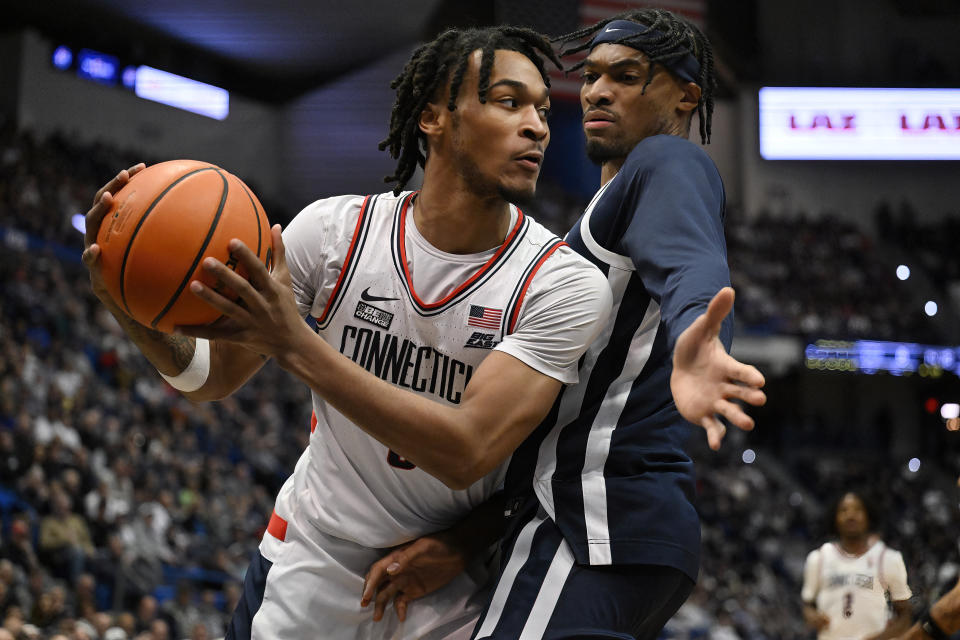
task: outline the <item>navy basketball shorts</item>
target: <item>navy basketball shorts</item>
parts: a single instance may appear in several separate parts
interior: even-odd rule
[[[653,640],[691,593],[695,583],[684,573],[672,567],[648,565],[591,566],[577,564],[571,549],[555,524],[533,499],[522,513],[516,516],[504,545],[505,554],[491,600],[479,622],[473,638],[479,640],[598,640],[606,639]]]
[[[270,561],[263,557],[258,548],[253,554],[251,562],[244,578],[243,591],[229,625],[224,640],[245,640],[251,638],[251,629],[253,617],[259,609],[262,603],[267,574],[272,565]]]

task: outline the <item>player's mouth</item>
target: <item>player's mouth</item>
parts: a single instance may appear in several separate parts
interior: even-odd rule
[[[592,109],[584,114],[583,121],[584,130],[594,130],[603,129],[612,126],[616,119],[615,115],[606,111],[598,109]]]
[[[532,171],[538,171],[543,161],[543,152],[535,150],[525,152],[514,157],[514,160],[526,169]]]

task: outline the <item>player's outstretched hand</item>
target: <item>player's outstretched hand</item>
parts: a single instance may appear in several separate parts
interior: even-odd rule
[[[249,275],[249,281],[215,258],[209,257],[202,262],[202,268],[215,278],[217,285],[216,291],[197,280],[190,281],[190,291],[226,316],[213,324],[198,326],[177,326],[176,331],[189,336],[232,342],[267,357],[278,357],[295,351],[303,337],[313,335],[309,327],[301,318],[291,286],[291,277],[285,261],[285,252],[279,224],[271,229],[273,248],[273,268],[271,272],[240,239],[231,239],[228,246],[231,254]],[[235,301],[220,292],[231,290],[239,295]]]
[[[82,254],[82,260],[90,274],[91,287],[95,295],[104,303],[112,306],[116,306],[106,289],[101,275],[100,246],[96,243],[99,230],[103,219],[112,206],[114,195],[128,183],[131,178],[145,168],[145,163],[139,163],[129,168],[121,170],[112,180],[98,190],[94,197],[92,205],[85,216],[84,250]]]
[[[733,307],[734,289],[726,287],[715,295],[704,314],[700,316],[678,337],[673,354],[673,369],[670,384],[675,404],[685,419],[706,429],[710,449],[719,450],[726,429],[718,416],[725,418],[740,429],[752,430],[755,421],[733,400],[739,400],[758,407],[765,403],[767,397],[760,389],[765,383],[764,377],[755,367],[741,363],[728,354],[719,339],[721,324]]]
[[[366,607],[374,600],[373,621],[380,621],[388,604],[393,600],[395,610],[401,622],[405,620],[410,602],[435,591],[447,584],[463,571],[469,559],[446,531],[422,537],[412,542],[397,548],[372,565],[365,578],[361,602],[361,607]]]

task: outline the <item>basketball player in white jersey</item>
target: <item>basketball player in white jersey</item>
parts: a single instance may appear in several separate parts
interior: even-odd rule
[[[275,271],[252,267],[250,249],[233,240],[230,249],[251,275],[248,283],[215,259],[203,266],[242,297],[242,306],[193,281],[191,290],[231,318],[212,327],[182,328],[194,338],[156,334],[128,319],[103,289],[98,266],[97,228],[115,193],[138,168],[123,172],[101,191],[87,216],[86,261],[95,292],[168,381],[194,400],[219,399],[241,386],[270,356],[313,388],[314,419],[310,444],[278,496],[273,517],[245,581],[245,592],[226,637],[235,639],[468,638],[485,600],[483,566],[466,573],[422,601],[406,620],[377,625],[359,601],[365,571],[387,548],[454,525],[490,498],[503,479],[503,461],[546,415],[562,385],[577,382],[577,361],[610,315],[610,291],[599,271],[510,203],[533,194],[549,135],[547,75],[537,51],[556,60],[547,40],[527,30],[505,27],[448,32],[416,51],[393,85],[398,91],[387,145],[399,162],[394,193],[331,198],[309,205],[282,234],[273,228]],[[421,192],[400,192],[419,162],[425,171]],[[447,443],[426,449],[416,445],[428,440]]]
[[[802,592],[805,621],[818,632],[819,640],[877,640],[897,637],[909,627],[911,619],[909,600],[912,594],[907,582],[906,570],[901,553],[886,546],[873,531],[875,521],[864,498],[856,492],[847,492],[831,511],[831,527],[838,537],[811,552],[806,559]],[[892,618],[888,615],[888,597],[895,613]]]

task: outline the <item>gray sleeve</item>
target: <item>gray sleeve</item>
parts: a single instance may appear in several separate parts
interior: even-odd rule
[[[291,275],[292,286],[301,316],[314,315],[319,316],[336,286],[360,211],[363,199],[357,196],[341,196],[316,201],[302,210],[283,231],[283,241],[286,253],[286,262]]]
[[[803,603],[815,606],[816,597],[819,591],[819,581],[821,565],[821,553],[819,548],[810,552],[807,557],[804,565],[803,576],[803,582],[801,594]]]
[[[599,270],[568,247],[563,245],[546,261],[534,277],[526,294],[514,332],[506,336],[496,349],[512,355],[537,371],[567,384],[575,384],[578,380],[578,367],[579,359],[609,320],[612,303],[612,295],[606,279]]]
[[[884,565],[882,569],[885,581],[890,594],[890,601],[901,601],[910,599],[912,596],[912,592],[908,584],[906,567],[901,552],[888,548],[888,552],[884,558]]]

